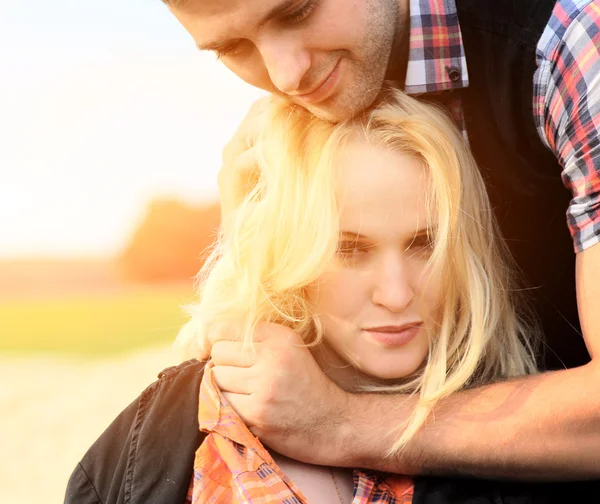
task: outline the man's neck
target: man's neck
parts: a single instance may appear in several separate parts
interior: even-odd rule
[[[396,82],[403,88],[406,78],[407,68],[409,56],[410,28],[410,0],[398,0],[398,25],[396,28],[396,32],[393,46],[389,61],[385,79]]]

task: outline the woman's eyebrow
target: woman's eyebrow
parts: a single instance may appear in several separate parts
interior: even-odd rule
[[[340,238],[348,239],[348,238],[356,240],[363,239],[367,239],[369,238],[365,235],[351,231],[340,231]]]
[[[407,242],[409,242],[409,246],[416,241],[423,238],[428,238],[431,236],[432,232],[430,228],[426,227],[423,228],[419,229],[418,229],[413,233],[411,235],[407,235]]]
[[[432,232],[431,228],[425,227],[418,229],[414,232],[409,235],[407,233],[407,237],[411,240],[425,236],[430,236]],[[366,239],[366,240],[370,239],[369,236],[359,233],[351,231],[346,230],[342,230],[340,233],[340,237],[347,238],[362,239]]]
[[[430,228],[426,227],[419,229],[413,234],[414,238],[416,238],[424,236],[428,236],[430,235],[432,231]]]
[[[425,239],[430,240],[433,231],[428,227],[424,227],[418,229],[411,233],[402,236],[399,243],[403,243],[402,247],[407,250],[411,248],[414,244],[420,246],[424,238]],[[357,244],[362,243],[368,243],[372,244],[377,243],[377,240],[366,235],[352,231],[346,230],[341,230],[339,236],[339,242],[349,242]]]

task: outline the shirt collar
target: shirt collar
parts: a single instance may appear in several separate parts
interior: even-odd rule
[[[410,17],[409,56],[404,90],[408,94],[418,94],[436,92],[452,89],[463,88],[469,86],[467,67],[455,0],[410,0]]]
[[[213,362],[209,361],[205,367],[200,387],[198,417],[200,430],[209,433],[216,433],[255,452],[265,460],[272,460],[256,437],[252,434],[239,416],[229,404],[217,386],[212,373]]]

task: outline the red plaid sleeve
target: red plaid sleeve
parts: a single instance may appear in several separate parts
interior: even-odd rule
[[[573,196],[567,212],[567,222],[573,238],[575,251],[579,252],[600,242],[600,141],[599,137],[600,117],[600,4],[589,0],[559,0],[537,48],[538,69],[534,79],[534,111],[539,134],[556,155],[562,167],[562,178],[566,187],[571,190]]]

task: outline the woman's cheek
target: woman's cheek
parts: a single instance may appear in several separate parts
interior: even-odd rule
[[[324,274],[319,285],[318,300],[317,305],[318,313],[328,315],[333,318],[348,321],[354,320],[359,315],[361,306],[364,304],[366,297],[364,281],[362,282],[359,274],[355,271],[341,270]]]
[[[425,320],[432,321],[437,324],[441,321],[442,311],[441,312],[442,296],[441,279],[437,276],[431,274],[427,271],[424,271],[421,280],[420,304],[419,309],[421,315]]]

